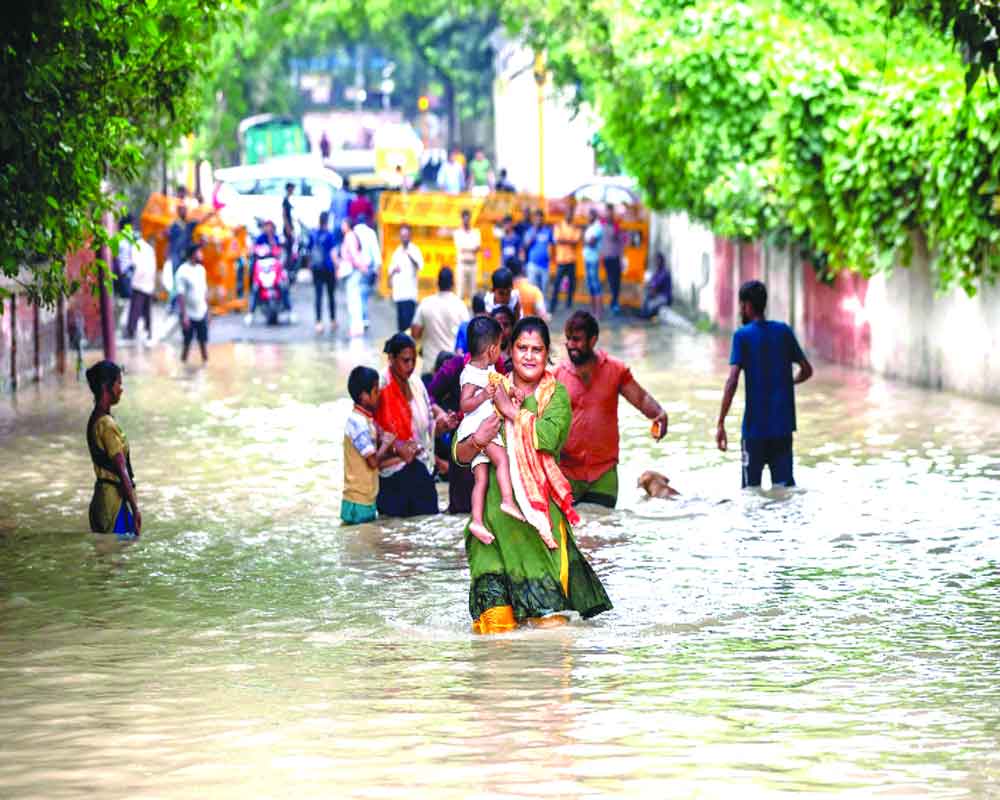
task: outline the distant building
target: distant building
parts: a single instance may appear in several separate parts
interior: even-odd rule
[[[539,136],[538,85],[535,78],[535,54],[521,43],[509,41],[497,34],[492,42],[496,51],[496,78],[494,82],[495,142],[495,169],[507,168],[509,179],[518,190],[537,193],[539,189]],[[586,107],[575,117],[568,101],[571,89],[559,90],[549,78],[543,86],[542,128],[543,136],[544,190],[547,197],[565,195],[595,174],[595,158],[590,142],[598,127],[591,112]]]

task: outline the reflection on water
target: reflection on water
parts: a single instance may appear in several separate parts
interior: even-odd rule
[[[208,370],[179,368],[168,353],[138,353],[130,362],[120,419],[131,439],[147,531],[140,544],[125,550],[84,533],[91,478],[82,432],[89,408],[83,386],[72,381],[0,400],[0,437],[9,478],[0,487],[0,791],[3,797],[191,797],[596,796],[719,797],[776,797],[790,790],[828,796],[1000,797],[1000,624],[1000,408],[825,366],[799,393],[798,490],[742,493],[737,453],[719,454],[711,437],[728,355],[726,341],[627,327],[604,337],[671,411],[671,436],[656,446],[639,414],[623,408],[622,503],[616,512],[585,506],[578,537],[614,599],[614,612],[564,628],[477,639],[469,633],[466,573],[457,517],[338,527],[346,374],[356,362],[380,363],[376,350],[363,345],[219,346]],[[634,481],[650,467],[668,475],[684,497],[673,502],[641,499]],[[729,423],[730,440],[738,439],[738,407]]]

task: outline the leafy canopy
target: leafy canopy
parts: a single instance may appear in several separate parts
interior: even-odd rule
[[[0,274],[20,280],[33,298],[47,304],[75,288],[66,279],[63,262],[67,253],[84,246],[99,247],[110,239],[101,224],[104,214],[118,210],[107,183],[123,185],[140,174],[144,152],[171,145],[190,127],[195,111],[193,100],[204,52],[215,29],[232,8],[221,0],[142,0],[130,4],[105,0],[39,0],[8,7],[0,58],[4,79],[0,84],[0,100],[5,112],[0,118],[0,216],[7,221],[0,231]]]
[[[935,277],[940,290],[958,284],[970,293],[1000,270],[996,247],[1000,234],[994,205],[1000,166],[1000,104],[982,83],[966,93],[965,70],[950,40],[925,21],[905,11],[891,18],[884,7],[864,0],[625,1],[552,0],[541,7],[517,0],[507,7],[508,18],[536,47],[545,49],[557,80],[577,86],[604,119],[603,138],[616,150],[655,208],[686,211],[722,235],[750,238],[772,236],[797,242],[818,267],[831,273],[846,268],[870,275],[908,258],[914,230],[924,231],[935,258]]]

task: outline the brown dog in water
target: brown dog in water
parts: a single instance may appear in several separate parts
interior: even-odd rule
[[[671,499],[680,494],[669,485],[669,480],[666,476],[654,471],[645,471],[638,480],[638,486],[646,492],[649,497],[664,499]]]

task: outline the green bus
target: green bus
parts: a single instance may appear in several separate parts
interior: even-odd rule
[[[246,118],[239,124],[238,133],[242,162],[248,165],[261,163],[275,156],[302,155],[309,153],[309,146],[302,123],[293,117],[270,114],[261,114]]]

